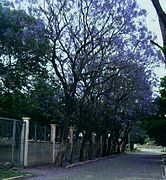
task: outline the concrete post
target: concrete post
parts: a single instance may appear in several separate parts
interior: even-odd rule
[[[24,117],[22,118],[25,123],[25,139],[24,154],[24,166],[27,167],[28,165],[28,148],[29,134],[29,122],[30,118],[28,117]]]
[[[93,132],[92,135],[92,141],[94,145],[95,143],[95,141],[96,133]]]
[[[24,148],[25,136],[25,123],[22,124],[21,137],[21,142],[20,155],[20,159],[21,165],[24,165],[24,150],[25,146]]]
[[[106,142],[106,154],[108,151],[108,137],[107,135]]]
[[[14,121],[13,124],[13,129],[12,142],[12,164],[14,164],[14,159],[15,147],[16,141],[15,143],[16,139],[15,140],[16,132],[16,121]]]
[[[100,140],[100,156],[102,156],[103,146],[103,137],[101,135]]]
[[[69,141],[72,145],[73,143],[73,127],[70,127],[69,130]]]
[[[47,134],[47,128],[45,124],[44,126],[44,140],[45,142],[47,140],[46,135],[47,137],[46,132]]]
[[[95,143],[96,139],[95,141],[96,133],[92,132],[92,144],[93,142],[92,149],[93,147],[92,151],[93,155],[94,158],[96,147],[95,145],[96,141]]]
[[[56,129],[57,125],[55,124],[50,124],[51,128],[51,142],[53,143],[53,147],[52,156],[53,163],[55,163],[56,154],[55,147],[56,131]]]
[[[129,147],[129,151],[131,151],[131,144],[130,133],[128,135],[128,141]]]
[[[70,127],[69,130],[69,136],[70,150],[70,161],[72,161],[73,149],[73,132],[74,128],[72,127]]]

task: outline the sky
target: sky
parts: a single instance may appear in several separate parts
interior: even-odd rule
[[[160,29],[158,21],[158,17],[154,7],[153,6],[152,2],[150,1],[152,0],[137,0],[141,7],[145,9],[146,9],[147,13],[146,24],[147,22],[147,27],[158,35],[158,40],[157,38],[158,43],[162,45],[162,38]],[[164,11],[166,12],[166,0],[160,0],[160,3]]]
[[[147,12],[146,22],[148,29],[155,33],[157,35],[157,39],[156,42],[162,46],[162,42],[163,42],[161,33],[159,25],[158,17],[154,7],[151,1],[152,0],[137,0],[138,4],[140,4],[140,7],[146,10]],[[159,78],[164,77],[162,76],[166,75],[166,69],[165,64],[161,64],[161,67],[157,67],[155,71],[155,72]],[[162,7],[165,12],[166,12],[166,0],[159,0]],[[42,2],[44,1],[42,0],[41,0]]]
[[[156,42],[161,45],[162,45],[162,41],[163,42],[161,33],[159,25],[158,17],[154,7],[151,1],[152,0],[137,0],[141,7],[145,9],[146,9],[147,13],[146,21],[147,27],[157,35],[157,39]],[[155,72],[159,77],[160,78],[164,76],[165,74],[166,76],[166,69],[164,64],[161,64],[161,67],[156,68]],[[166,0],[160,0],[160,3],[164,11],[166,12]]]

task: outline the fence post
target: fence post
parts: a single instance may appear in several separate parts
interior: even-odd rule
[[[92,144],[93,142],[92,149],[93,147],[92,152],[93,158],[95,156],[96,146],[95,142],[96,144],[96,133],[94,132],[92,132]]]
[[[94,145],[95,143],[95,141],[96,133],[92,132],[92,141]]]
[[[69,141],[72,145],[73,143],[73,132],[74,128],[72,127],[70,127],[69,130]]]
[[[103,136],[101,134],[100,141],[100,156],[102,156],[103,146]]]
[[[47,130],[46,125],[44,125],[44,141],[45,141],[48,139],[46,138],[47,134],[46,136]]]
[[[22,124],[21,137],[21,142],[20,155],[20,159],[21,165],[24,165],[24,153],[25,139],[25,123]]]
[[[30,118],[28,117],[24,117],[22,118],[25,123],[25,139],[24,154],[24,166],[27,167],[28,165],[28,148],[29,134],[29,122]]]
[[[12,142],[12,164],[14,164],[14,156],[15,146],[16,142],[15,144],[16,138],[15,140],[16,136],[15,138],[16,134],[16,121],[13,121],[13,129]]]
[[[53,163],[55,163],[55,158],[56,154],[55,150],[55,146],[56,132],[56,126],[58,125],[54,124],[50,124],[51,126],[51,142],[53,143],[53,147],[52,156]]]
[[[73,157],[72,158],[73,154],[73,135],[74,129],[75,128],[71,127],[69,129],[69,136],[70,150],[70,161],[72,161]]]
[[[106,141],[106,155],[108,151],[108,136],[107,134]]]
[[[35,128],[34,139],[36,142],[37,138],[37,123],[35,121]]]

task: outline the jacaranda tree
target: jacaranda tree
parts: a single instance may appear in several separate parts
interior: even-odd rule
[[[116,114],[122,111],[126,113],[123,117],[130,117],[130,109],[134,110],[137,105],[132,105],[132,99],[140,88],[133,89],[132,84],[137,87],[142,85],[143,81],[143,75],[146,75],[148,80],[151,74],[148,69],[153,68],[158,60],[159,53],[151,46],[150,40],[153,39],[152,33],[147,30],[142,20],[147,12],[139,8],[135,0],[94,0],[58,0],[54,1],[46,0],[44,2],[31,0],[25,1],[21,0],[14,3],[5,3],[3,4],[10,7],[11,11],[18,10],[27,14],[30,19],[34,19],[34,23],[26,25],[23,19],[19,20],[23,26],[21,33],[16,38],[25,38],[24,44],[27,45],[29,41],[35,44],[39,53],[40,58],[31,54],[31,47],[29,48],[30,52],[25,52],[28,62],[33,62],[35,67],[36,64],[44,65],[45,69],[49,69],[55,79],[59,81],[63,93],[64,111],[62,142],[62,146],[61,163],[64,159],[68,138],[68,129],[73,119],[78,119],[75,106],[77,103],[76,99],[80,99],[79,108],[80,121],[85,121],[89,118],[91,123],[95,121],[95,105],[98,101],[98,95],[105,93],[105,98],[109,92],[103,91],[106,87],[107,83],[122,84],[122,86],[117,86],[123,91],[115,90],[110,97],[113,97],[115,105],[119,109]],[[143,73],[137,81],[131,78],[137,76],[132,69],[142,72],[140,68],[143,68]],[[124,99],[130,95],[129,101],[122,103],[122,109],[116,102],[119,98]],[[125,107],[127,102],[131,102],[131,108]],[[144,92],[147,97],[142,97],[149,100],[149,93]],[[105,101],[104,97],[99,96],[101,102]],[[20,60],[14,56],[12,62]],[[24,51],[21,49],[20,54],[22,55]],[[92,133],[93,129],[92,127],[89,132]],[[138,103],[136,98],[134,104]],[[89,109],[84,107],[87,107],[83,105],[88,105]],[[92,126],[95,127],[95,122]],[[123,72],[127,69],[127,72]],[[86,130],[89,130],[89,126]]]

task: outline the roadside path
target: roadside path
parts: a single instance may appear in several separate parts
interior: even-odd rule
[[[71,168],[67,169],[54,167],[50,166],[42,166],[34,168],[30,168],[26,169],[26,171],[37,174],[39,175],[37,176],[29,178],[27,179],[32,180],[162,180],[163,178],[163,168],[160,155],[159,154],[151,153],[145,153],[141,152],[143,153],[131,153],[107,159],[89,163],[84,165]]]

